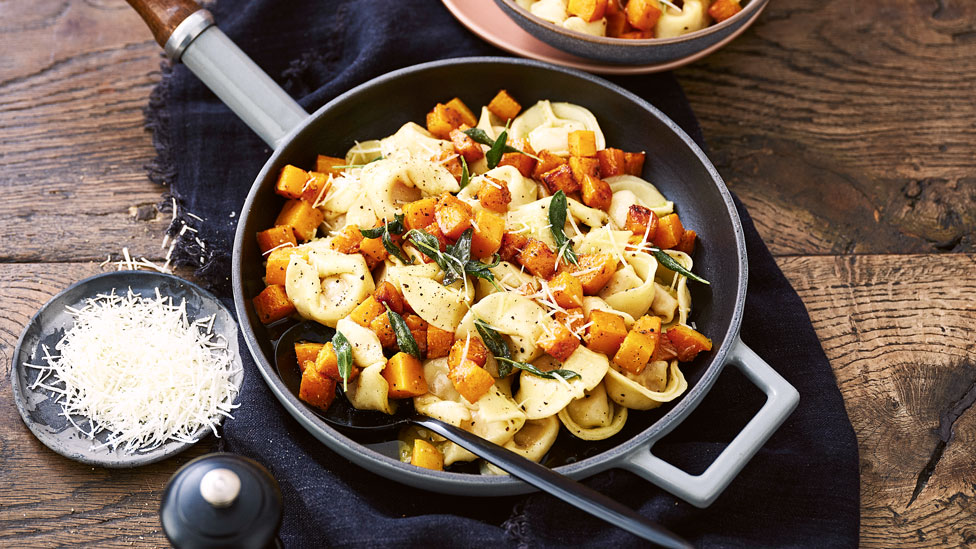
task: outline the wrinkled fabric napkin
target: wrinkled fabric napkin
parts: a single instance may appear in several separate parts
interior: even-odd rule
[[[763,244],[742,204],[736,201],[745,231],[751,273],[741,338],[797,388],[802,398],[797,409],[712,506],[701,511],[628,472],[613,469],[586,480],[587,484],[654,519],[700,546],[717,547],[799,546],[846,547],[857,545],[859,521],[858,455],[855,437],[832,373],[804,307]],[[411,488],[366,471],[320,444],[284,411],[265,385],[249,355],[244,357],[246,379],[234,419],[225,423],[222,440],[226,449],[255,459],[267,466],[282,486],[285,506],[281,537],[287,547],[338,546],[393,547],[420,546],[640,546],[642,541],[545,494],[495,498],[448,496]],[[310,112],[342,92],[393,69],[440,58],[473,55],[504,55],[463,28],[438,1],[404,2],[393,0],[286,2],[271,0],[220,0],[210,8],[222,30]],[[201,240],[182,238],[173,256],[178,263],[193,264],[213,291],[230,303],[230,254],[237,217],[251,183],[271,151],[184,67],[163,65],[164,77],[152,96],[146,119],[159,154],[149,169],[152,179],[168,185],[181,213],[170,230],[175,234],[187,223]],[[703,471],[760,407],[766,398],[734,368],[727,368],[701,405],[684,423],[654,447],[656,454],[694,474]],[[704,147],[701,130],[672,74],[612,78],[667,113]]]

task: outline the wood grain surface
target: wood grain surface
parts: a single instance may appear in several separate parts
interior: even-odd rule
[[[756,25],[726,49],[677,73],[704,128],[711,156],[728,183],[745,201],[779,263],[802,297],[834,369],[860,444],[862,480],[862,544],[866,547],[919,547],[976,546],[976,353],[976,254],[976,4],[968,0],[890,0],[881,3],[844,0],[773,0]],[[11,352],[28,318],[49,298],[71,282],[108,268],[97,264],[127,246],[133,254],[157,259],[169,216],[156,210],[164,189],[148,182],[144,168],[155,155],[141,113],[159,73],[160,53],[149,32],[124,0],[0,0],[0,194],[0,355],[0,547],[87,545],[102,547],[167,545],[156,516],[164,482],[182,463],[215,447],[211,438],[184,455],[139,470],[96,470],[52,454],[31,436],[12,403],[9,378]]]

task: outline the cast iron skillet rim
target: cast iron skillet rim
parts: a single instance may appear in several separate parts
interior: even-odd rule
[[[25,339],[38,318],[54,302],[79,287],[104,278],[122,278],[129,277],[152,278],[165,278],[189,287],[203,297],[215,304],[231,319],[237,318],[221,301],[209,291],[195,283],[171,274],[152,271],[126,270],[105,272],[90,276],[72,283],[50,298],[34,313],[24,327],[12,354],[10,378],[14,401],[24,423],[40,442],[59,455],[80,463],[111,469],[139,467],[156,463],[174,456],[188,449],[212,432],[209,426],[203,425],[191,436],[193,442],[183,443],[171,441],[163,446],[170,446],[166,451],[153,454],[130,454],[117,464],[90,458],[87,454],[69,455],[64,453],[60,447],[56,448],[48,444],[46,439],[35,432],[36,422],[29,419],[27,409],[20,403],[26,403],[25,387],[21,385],[18,373],[24,361],[26,352],[24,348]],[[238,405],[245,376],[243,369],[240,373],[241,383],[237,385],[237,395],[234,400]],[[237,322],[237,333],[232,334],[235,340],[241,329]],[[223,417],[219,423],[223,423]]]
[[[567,74],[608,89],[628,99],[662,122],[685,143],[706,169],[724,202],[727,213],[734,228],[739,274],[735,303],[725,340],[717,350],[709,367],[691,390],[668,412],[630,440],[594,456],[554,469],[566,475],[579,478],[617,466],[622,455],[627,454],[670,431],[698,405],[722,371],[731,348],[737,344],[745,297],[748,273],[743,231],[732,197],[717,171],[701,149],[678,125],[657,108],[629,91],[603,79],[577,70],[528,59],[481,56],[432,61],[395,70],[365,82],[336,97],[318,109],[287,135],[265,163],[252,185],[240,215],[234,243],[232,269],[234,298],[240,329],[262,376],[285,408],[317,438],[324,436],[339,444],[330,448],[348,459],[364,458],[374,462],[363,467],[375,471],[374,466],[392,472],[398,481],[406,482],[402,477],[409,477],[415,484],[434,483],[434,489],[450,485],[452,489],[492,487],[491,495],[529,492],[535,489],[512,477],[420,470],[372,450],[334,429],[297,399],[284,385],[271,364],[266,360],[245,314],[247,303],[244,297],[241,259],[244,241],[251,242],[244,233],[255,198],[271,168],[297,138],[315,121],[334,106],[370,88],[411,73],[453,65],[486,64],[518,65]]]
[[[515,0],[495,0],[512,13],[511,17],[517,17],[537,27],[541,27],[543,32],[550,31],[564,38],[590,43],[596,46],[632,49],[651,49],[655,46],[659,46],[678,44],[689,42],[720,32],[727,27],[736,26],[741,18],[747,18],[769,0],[751,0],[740,12],[721,22],[693,32],[676,37],[670,38],[628,39],[591,35],[570,30],[556,25],[520,7]]]

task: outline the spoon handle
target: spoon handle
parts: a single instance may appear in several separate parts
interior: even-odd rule
[[[417,415],[412,421],[435,432],[488,461],[527,483],[609,523],[663,547],[683,549],[692,547],[688,542],[666,529],[607,496],[533,461],[457,427],[435,419]]]

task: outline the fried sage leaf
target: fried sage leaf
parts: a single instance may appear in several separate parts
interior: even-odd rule
[[[461,180],[460,178],[459,187],[460,189],[464,189],[470,182],[470,174],[466,160],[464,156],[460,156],[462,167]]]
[[[710,282],[686,269],[670,256],[662,250],[657,249],[652,252],[658,262],[666,268],[693,280],[710,285]]]
[[[500,161],[506,149],[507,131],[502,131],[499,135],[498,139],[492,144],[490,148],[485,154],[485,158],[489,169],[492,169],[496,167]]]
[[[523,370],[538,377],[549,379],[555,379],[560,378],[564,380],[569,380],[575,378],[582,376],[575,371],[564,369],[559,369],[547,371],[543,371],[528,363],[516,361],[508,358],[500,357],[495,358],[501,363],[506,363],[513,367]]]
[[[477,128],[471,128],[463,132],[478,143],[494,148],[500,144],[502,153],[516,153],[525,155],[533,158],[540,162],[541,160],[538,156],[528,153],[506,144],[507,136],[507,126],[506,131],[501,134],[498,139],[493,141],[484,130]],[[493,166],[489,161],[489,168],[497,167],[497,161]]]
[[[341,332],[336,331],[332,339],[333,349],[337,356],[338,371],[343,380],[343,390],[347,391],[348,380],[351,374],[352,368],[352,356],[351,345],[345,336]]]
[[[401,212],[394,215],[394,220],[385,223],[379,227],[368,229],[360,229],[360,232],[364,238],[381,238],[384,247],[390,255],[392,255],[405,264],[411,264],[412,262],[397,245],[393,242],[391,234],[401,234],[405,231],[404,220],[404,216]]]
[[[414,356],[419,359],[422,358],[419,347],[408,326],[402,316],[391,309],[384,303],[386,307],[389,320],[396,336],[397,344],[400,350]]]
[[[568,206],[567,198],[564,192],[561,190],[555,193],[552,197],[549,208],[548,216],[550,224],[550,230],[557,247],[557,253],[574,266],[578,266],[578,259],[576,254],[572,247],[572,242],[565,234],[564,228],[566,221]]]
[[[491,283],[496,290],[500,292],[505,291],[495,280],[494,274],[490,269],[497,266],[500,262],[500,256],[496,253],[492,258],[492,263],[485,263],[478,261],[468,261],[465,265],[464,270],[469,275],[486,280]]]
[[[503,358],[511,358],[510,350],[500,334],[487,323],[477,317],[474,321],[475,326],[485,345],[496,359]],[[503,378],[508,376],[512,372],[512,367],[508,364],[498,363],[499,377]]]

